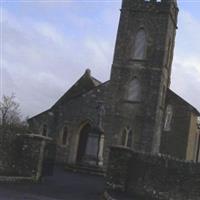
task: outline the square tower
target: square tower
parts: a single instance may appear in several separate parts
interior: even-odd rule
[[[152,0],[123,0],[114,56],[111,74],[109,104],[111,108],[112,112],[107,115],[107,132],[106,145],[123,145],[128,146],[136,150],[146,152],[155,153],[159,153],[160,140],[162,129],[163,114],[164,112],[166,91],[170,84],[170,78],[175,38],[177,26],[177,21],[178,9],[176,0],[164,0],[160,1]]]

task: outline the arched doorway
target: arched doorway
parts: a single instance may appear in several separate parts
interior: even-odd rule
[[[91,131],[91,126],[88,122],[88,124],[84,125],[80,132],[78,147],[77,157],[76,162],[78,163],[82,163],[84,162],[84,158],[86,150],[87,143],[88,139],[88,136]]]
[[[92,127],[89,123],[86,123],[82,128],[80,132],[79,141],[78,145],[77,156],[76,160],[77,164],[86,165],[100,166],[103,164],[103,160],[102,156],[103,152],[104,138],[103,132],[97,128]]]

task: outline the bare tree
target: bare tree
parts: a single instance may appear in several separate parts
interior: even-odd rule
[[[1,122],[0,122],[2,126],[7,125],[15,125],[20,123],[21,122],[20,117],[19,102],[18,104],[15,100],[15,95],[13,94],[10,96],[3,96],[1,101],[0,102],[0,118]]]

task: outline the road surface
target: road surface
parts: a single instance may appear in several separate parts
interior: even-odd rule
[[[100,177],[82,174],[77,174],[69,172],[65,172],[60,168],[56,168],[53,177],[48,177],[44,179],[41,183],[35,184],[14,184],[8,183],[6,184],[0,183],[0,200],[100,200],[102,196],[104,189],[104,182],[103,177]]]

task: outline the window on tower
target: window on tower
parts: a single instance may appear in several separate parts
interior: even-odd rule
[[[133,137],[132,130],[128,130],[128,134],[127,147],[130,147],[131,149],[132,145]]]
[[[132,145],[132,141],[133,139],[132,130],[128,127],[127,127],[123,130],[122,134],[121,143],[123,146],[130,147],[131,149]]]
[[[171,129],[171,125],[173,114],[173,109],[171,105],[168,105],[166,109],[165,120],[164,127],[164,131],[170,131]]]
[[[125,128],[122,133],[121,140],[121,144],[124,146],[126,146],[127,142],[127,131]]]
[[[135,39],[133,48],[132,53],[132,59],[142,60],[145,59],[146,55],[146,47],[147,43],[146,38],[146,34],[144,30],[145,29],[140,29],[137,33]]]
[[[127,95],[126,100],[133,102],[140,102],[141,100],[141,86],[139,80],[136,78],[133,79],[133,80],[129,82],[128,87]]]

